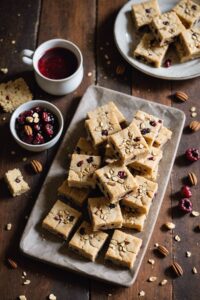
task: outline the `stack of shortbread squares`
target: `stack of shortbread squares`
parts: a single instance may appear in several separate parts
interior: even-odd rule
[[[132,5],[132,15],[136,28],[139,29],[146,27],[147,31],[142,37],[133,54],[135,58],[143,62],[151,65],[155,67],[161,67],[167,51],[172,44],[174,46],[181,62],[183,62],[200,57],[200,29],[198,26],[200,22],[200,7],[197,3],[190,0],[181,0],[171,11],[161,14],[157,0],[151,0]]]
[[[132,268],[142,243],[142,239],[118,229],[127,228],[142,231],[158,186],[157,182],[158,166],[163,154],[162,147],[171,138],[172,132],[163,125],[163,121],[159,118],[142,111],[137,111],[131,123],[127,125],[125,118],[112,101],[88,113],[85,126],[89,138],[80,137],[71,158],[68,176],[58,189],[58,195],[64,196],[64,201],[58,200],[43,221],[43,227],[69,241],[68,247],[80,255],[94,261],[104,244],[103,254],[105,259],[125,267]]]

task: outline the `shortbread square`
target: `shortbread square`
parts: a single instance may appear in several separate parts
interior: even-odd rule
[[[125,117],[123,115],[117,107],[114,102],[110,102],[102,106],[96,108],[95,110],[88,112],[87,116],[91,119],[96,119],[94,118],[100,117],[100,118],[111,112],[113,112],[116,116],[120,124],[123,123],[127,122],[126,121]]]
[[[122,221],[123,221],[120,207],[118,203],[110,203],[110,201],[104,197],[98,197],[96,198],[89,198],[88,201],[88,209],[90,217],[92,222],[93,228],[94,231],[111,229],[115,228],[119,228],[122,227]]]
[[[74,150],[74,153],[77,154],[93,155],[98,156],[98,150],[93,147],[92,142],[87,139],[83,137],[80,137]]]
[[[6,172],[5,176],[5,180],[11,193],[13,197],[18,196],[26,192],[30,189],[29,185],[24,181],[21,171],[18,169],[14,169]]]
[[[134,229],[138,231],[143,231],[145,221],[147,216],[145,215],[147,214],[142,214],[137,211],[138,210],[130,207],[125,206],[121,206],[122,215],[123,219],[123,227],[126,228]]]
[[[172,131],[167,128],[163,126],[159,132],[157,136],[154,141],[153,146],[156,147],[161,148],[171,139],[172,135]]]
[[[111,261],[116,264],[130,268],[130,269],[133,268],[135,261],[142,244],[142,240],[141,239],[131,235],[123,232],[119,230],[115,230],[109,245],[109,247],[104,258]]]
[[[176,48],[181,62],[185,62],[200,57],[200,29],[198,28],[192,28],[182,32],[179,36],[179,40],[175,43]]]
[[[79,219],[81,215],[81,213],[76,210],[63,202],[59,200],[58,199],[52,208],[49,213],[43,221],[42,223],[42,227],[47,229],[49,231],[67,240],[72,230]]]
[[[13,81],[9,81],[6,83],[1,83],[0,86],[0,105],[6,113],[7,112],[11,112],[17,108],[19,106],[24,103],[33,99],[33,96],[29,89],[28,85],[26,83],[23,78],[19,78]]]
[[[149,146],[152,146],[154,141],[163,125],[163,121],[157,117],[142,111],[137,111],[137,113],[135,115],[132,123],[134,123],[138,128],[140,132],[146,141]]]
[[[145,140],[138,129],[136,124],[132,122],[128,127],[119,132],[114,134],[109,137],[109,143],[113,150],[116,156],[120,159],[122,163],[127,165],[145,155],[149,152],[149,148]]]
[[[136,189],[132,192],[126,195],[122,200],[122,204],[137,210],[138,213],[144,214],[148,214],[151,204],[155,194],[156,193],[158,188],[158,184],[145,178],[141,176],[136,176],[135,178],[138,185],[138,188]]]
[[[85,257],[94,262],[96,258],[101,249],[105,242],[108,236],[108,234],[104,232],[100,231],[94,232],[91,226],[88,222],[84,221],[79,228],[72,238],[69,243],[69,247],[74,251],[80,255]]]
[[[171,11],[155,17],[152,21],[150,25],[152,31],[155,37],[161,46],[174,42],[177,38],[177,37],[181,32],[185,30],[185,28],[175,12]]]
[[[72,203],[73,203],[78,206],[82,206],[88,197],[90,190],[87,188],[79,188],[69,187],[67,178],[58,189],[58,194],[61,195],[65,196],[68,199],[72,201]]]
[[[150,154],[149,152],[146,156],[135,161],[130,164],[129,167],[137,170],[142,172],[143,173],[147,174],[152,175],[153,172],[158,165],[161,159],[162,159],[163,153],[161,149],[153,147],[150,147]]]
[[[130,172],[127,167],[122,165],[118,163],[112,163],[114,164],[107,165],[100,169],[99,169],[95,172],[97,183],[101,190],[104,194],[106,198],[110,200],[111,204],[117,202],[123,198],[126,194],[134,190],[137,186],[136,182],[133,176]]]
[[[93,156],[77,154],[73,154],[71,158],[71,162],[69,170],[68,181],[69,188],[70,187],[85,188],[92,187],[90,188],[95,188],[96,184],[96,180],[94,176],[94,172],[99,168],[100,168],[101,162],[101,157],[99,156]]]
[[[135,58],[142,62],[158,68],[162,65],[164,58],[169,46],[167,45],[160,46],[158,42],[152,33],[145,33],[134,51],[133,54]]]
[[[137,29],[141,28],[141,27],[149,24],[156,15],[157,17],[160,13],[159,5],[158,4],[157,0],[149,0],[151,1],[147,1],[140,3],[132,5],[132,16],[134,21]]]
[[[200,7],[197,3],[190,0],[181,0],[173,9],[173,10],[178,16],[187,29],[195,26],[196,25],[200,22]]]
[[[121,127],[115,113],[111,112],[109,112],[103,116],[97,116],[97,117],[93,119],[89,119],[85,121],[85,126],[89,136],[94,146],[96,147],[106,142],[109,136],[121,130]]]

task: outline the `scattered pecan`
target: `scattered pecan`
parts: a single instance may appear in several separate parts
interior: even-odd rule
[[[191,130],[195,132],[199,130],[200,130],[200,122],[198,121],[192,121],[189,126]]]
[[[43,167],[41,163],[37,160],[32,160],[31,162],[31,166],[34,172],[37,173],[41,173],[43,171]]]
[[[177,276],[182,276],[183,274],[183,270],[181,266],[176,262],[173,262],[173,264],[171,266],[172,269]]]
[[[7,261],[10,267],[14,269],[17,269],[18,267],[17,263],[13,260],[10,258],[8,258]]]
[[[166,257],[167,256],[169,255],[169,251],[168,250],[165,246],[159,245],[158,244],[157,249],[159,252],[161,254]]]
[[[188,100],[188,95],[185,93],[181,91],[177,91],[175,94],[176,99],[180,100],[180,101],[184,102]]]
[[[32,136],[33,132],[31,126],[27,125],[24,126],[24,131],[27,136]]]
[[[198,181],[196,176],[194,172],[189,172],[188,175],[189,180],[192,186],[193,185],[197,185],[197,183]]]

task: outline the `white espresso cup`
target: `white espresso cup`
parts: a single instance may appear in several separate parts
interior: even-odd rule
[[[47,41],[43,43],[34,51],[28,49],[24,49],[21,53],[21,58],[24,64],[28,65],[30,69],[34,70],[36,81],[41,88],[48,93],[54,95],[63,95],[68,94],[74,91],[80,84],[83,78],[83,58],[81,52],[77,46],[73,43],[67,40],[61,39],[53,39]],[[68,49],[76,56],[78,62],[78,66],[74,73],[68,77],[61,79],[51,79],[46,77],[39,71],[38,64],[40,58],[44,55],[46,51],[56,47]]]

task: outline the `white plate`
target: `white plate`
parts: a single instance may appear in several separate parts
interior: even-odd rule
[[[136,30],[132,19],[131,12],[131,8],[132,4],[139,3],[145,1],[137,0],[131,0],[125,4],[119,12],[116,19],[114,27],[114,35],[116,44],[119,51],[124,58],[129,64],[143,72],[151,76],[164,79],[173,80],[184,80],[194,78],[200,76],[200,59],[196,59],[185,63],[179,64],[177,56],[175,55],[173,51],[169,52],[165,57],[172,59],[172,66],[168,68],[163,67],[159,68],[152,67],[142,63],[135,59],[132,55],[133,50],[138,43],[139,39],[138,32],[136,35]],[[161,12],[166,12],[173,8],[180,0],[158,0]],[[199,4],[200,0],[195,1]]]
[[[177,109],[127,95],[97,86],[90,86],[87,90],[82,99],[71,123],[65,135],[39,194],[21,240],[20,247],[22,251],[28,255],[54,265],[110,282],[125,286],[130,286],[135,280],[150,239],[162,202],[173,164],[185,120],[185,116],[183,112]],[[130,270],[105,263],[104,257],[107,246],[102,250],[100,255],[95,263],[81,257],[69,250],[66,243],[63,244],[62,240],[46,231],[41,228],[41,222],[44,217],[49,211],[57,197],[57,189],[66,177],[68,154],[72,152],[80,136],[85,136],[84,122],[87,112],[110,101],[112,99],[125,116],[127,121],[131,122],[134,113],[140,109],[158,116],[165,121],[163,123],[173,131],[172,139],[168,142],[164,149],[165,153],[159,167],[159,175],[158,182],[159,188],[156,196],[152,204],[147,220],[146,220],[143,232],[129,231],[138,237],[142,238],[143,243],[133,268]]]

